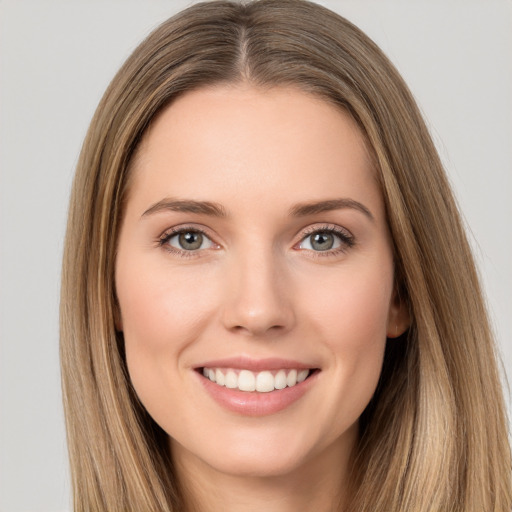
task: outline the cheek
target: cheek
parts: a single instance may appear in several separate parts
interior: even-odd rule
[[[157,351],[168,350],[171,346],[177,351],[200,331],[206,318],[208,310],[212,310],[213,291],[203,287],[207,279],[199,273],[172,272],[160,265],[124,265],[120,262],[116,277],[117,289],[124,334],[133,345],[141,345],[140,349]],[[144,269],[141,271],[132,271],[132,269]]]
[[[343,403],[343,417],[355,419],[361,414],[375,391],[381,371],[386,341],[388,315],[392,293],[392,269],[388,272],[378,271],[378,266],[374,272],[359,272],[355,270],[344,273],[324,286],[323,292],[309,293],[306,309],[310,310],[309,316],[312,320],[311,328],[315,331],[330,354],[336,385],[333,394],[337,396],[333,401],[334,408]]]
[[[305,308],[313,312],[312,317],[318,319],[318,328],[329,334],[329,342],[334,348],[339,345],[355,351],[371,347],[373,344],[382,342],[386,337],[388,317],[393,289],[393,279],[392,264],[375,265],[357,266],[348,266],[335,275],[319,280],[316,287],[303,295],[309,299]]]
[[[181,374],[180,359],[182,352],[198,338],[205,329],[212,310],[214,295],[213,290],[197,287],[205,280],[198,276],[194,277],[191,273],[179,272],[172,273],[160,265],[143,262],[119,260],[116,275],[116,286],[120,309],[128,370],[130,378],[139,397],[151,414],[158,403],[166,403],[169,399],[168,393],[161,397],[163,391]]]

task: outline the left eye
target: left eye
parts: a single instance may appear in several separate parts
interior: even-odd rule
[[[202,232],[194,230],[187,230],[178,232],[169,236],[165,242],[172,247],[181,250],[190,251],[194,251],[202,249],[207,249],[213,247],[213,242]]]
[[[317,231],[305,237],[300,243],[299,248],[321,252],[340,248],[343,243],[347,243],[346,237],[329,230],[324,230],[322,231]]]

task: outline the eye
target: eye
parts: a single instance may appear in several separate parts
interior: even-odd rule
[[[212,248],[216,246],[215,245],[206,234],[196,229],[183,229],[178,231],[174,231],[165,235],[160,241],[161,245],[166,245],[179,251],[185,251],[189,252]]]
[[[337,228],[323,228],[321,229],[316,229],[305,236],[299,244],[297,248],[320,252],[326,252],[335,253],[351,247],[354,245],[354,239],[352,235]]]

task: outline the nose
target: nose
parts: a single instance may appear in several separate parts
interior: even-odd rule
[[[240,256],[231,260],[229,266],[229,277],[226,289],[226,296],[222,316],[222,320],[225,328],[232,332],[258,337],[266,337],[284,333],[290,330],[296,321],[292,301],[292,290],[283,264],[269,249],[267,253],[260,251]]]

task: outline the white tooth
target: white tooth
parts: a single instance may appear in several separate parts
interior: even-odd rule
[[[226,373],[225,380],[225,386],[228,388],[233,389],[238,387],[238,379],[237,375],[234,371],[230,370]]]
[[[213,382],[215,382],[215,371],[212,369],[208,369],[208,378]]]
[[[203,371],[202,372],[204,377],[208,378],[208,369],[205,367],[203,367]]]
[[[225,384],[225,377],[221,370],[220,369],[216,369],[215,374],[216,383],[222,386],[226,385]]]
[[[308,375],[309,374],[309,370],[305,369],[300,371],[299,371],[297,375],[297,382],[299,383],[304,381]]]
[[[292,387],[292,386],[296,385],[297,381],[297,370],[293,369],[288,374],[287,379],[287,383],[288,387]]]
[[[277,390],[283,389],[287,386],[287,382],[286,373],[284,370],[279,370],[275,376],[274,379],[274,383],[275,389],[279,389]]]
[[[244,391],[255,391],[256,385],[255,378],[254,374],[250,371],[246,370],[241,370],[238,377],[238,386],[239,390]]]
[[[256,379],[256,391],[261,392],[270,392],[274,390],[274,378],[270,371],[264,371],[258,373]]]

